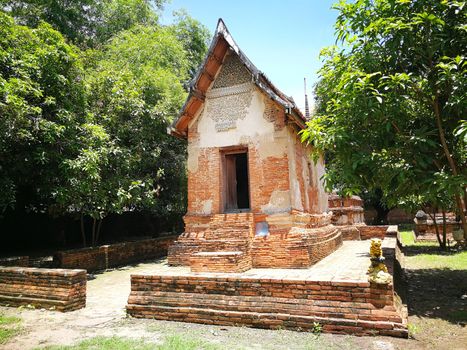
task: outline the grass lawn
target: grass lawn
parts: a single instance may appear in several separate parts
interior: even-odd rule
[[[0,344],[4,344],[5,343],[17,334],[18,334],[20,329],[19,324],[21,320],[17,317],[11,316],[7,316],[0,314]]]
[[[417,340],[424,343],[428,347],[457,349],[460,344],[467,342],[465,328],[467,324],[467,312],[465,308],[467,291],[467,251],[459,251],[455,250],[441,251],[437,242],[415,242],[413,231],[400,231],[401,239],[403,244],[404,260],[408,288],[407,301],[409,312],[409,333]]]
[[[411,269],[438,269],[461,270],[467,270],[467,251],[441,251],[437,242],[414,242],[414,235],[412,231],[401,231],[400,234],[402,243],[405,247],[406,263],[407,267]]]
[[[162,344],[156,344],[144,341],[118,337],[97,337],[83,341],[75,345],[69,346],[54,346],[37,349],[58,350],[140,350],[221,350],[223,348],[214,344],[209,343],[199,339],[183,337],[179,335],[166,336]]]

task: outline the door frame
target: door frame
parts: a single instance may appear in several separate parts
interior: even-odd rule
[[[220,207],[222,213],[234,213],[251,212],[252,203],[251,200],[251,186],[249,154],[249,150],[247,145],[235,145],[237,146],[232,146],[220,148],[221,168],[221,175],[220,188],[219,188],[221,204]],[[241,209],[226,209],[226,186],[227,182],[226,165],[226,155],[238,154],[242,154],[246,154],[247,166],[248,186],[248,190],[249,208]]]

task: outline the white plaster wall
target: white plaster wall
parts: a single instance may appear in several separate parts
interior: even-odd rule
[[[237,145],[248,141],[257,144],[260,155],[263,158],[270,156],[282,156],[286,151],[286,136],[285,132],[281,143],[281,135],[274,131],[274,124],[266,120],[263,116],[265,106],[264,99],[266,98],[255,85],[251,92],[252,98],[245,117],[235,121],[236,127],[226,131],[216,131],[216,122],[205,112],[209,110],[210,99],[206,98],[206,105],[203,111],[198,118],[198,132],[200,136],[198,147],[202,148],[215,147],[225,147]],[[226,98],[219,96],[216,100]]]
[[[311,210],[310,206],[313,201],[312,198],[308,198],[308,189],[310,185],[309,177],[312,177],[311,182],[317,189],[318,201],[317,199],[318,206],[316,209],[319,213],[328,211],[328,194],[325,192],[323,180],[321,179],[325,172],[324,161],[322,157],[320,157],[315,165],[314,161],[309,156],[311,153],[311,146],[306,147],[303,158],[297,161],[301,162],[302,168],[302,173],[298,174],[296,167],[296,161],[295,146],[301,142],[295,130],[291,127],[288,128],[289,138],[289,153],[288,151],[289,159],[291,198],[292,207],[298,210],[309,211]],[[303,195],[305,203],[302,203],[302,195],[297,175],[302,177],[306,189]],[[311,175],[309,169],[308,164],[310,164],[312,169]]]
[[[279,157],[288,156],[289,164],[290,191],[274,191],[267,205],[262,206],[263,212],[271,214],[289,211],[292,207],[298,210],[305,210],[301,200],[301,193],[297,175],[295,153],[295,143],[300,142],[292,126],[288,126],[279,131],[274,130],[274,123],[263,118],[266,96],[254,85],[251,92],[251,102],[247,109],[245,118],[235,120],[235,128],[224,131],[216,131],[216,122],[209,114],[210,98],[206,98],[205,106],[191,122],[189,128],[197,127],[199,140],[188,144],[188,170],[194,174],[198,169],[198,159],[201,149],[205,148],[234,146],[243,144],[253,146],[258,152],[260,159],[264,159],[268,157]],[[324,172],[324,163],[321,158],[314,168],[312,174],[314,184],[318,184],[318,210],[322,212],[327,211],[328,206],[327,199],[327,194],[320,179]],[[212,204],[210,200],[199,204],[203,209],[203,214],[210,214],[212,210]],[[301,175],[307,187],[309,173],[305,174],[308,158],[303,158],[302,165],[304,170]],[[306,198],[305,206],[309,208],[310,198]],[[217,101],[226,97],[216,97]],[[305,154],[310,154],[308,149]]]
[[[288,141],[289,135],[286,127],[276,132],[274,127],[274,123],[267,120],[263,116],[265,109],[265,99],[267,98],[257,87],[252,84],[251,97],[251,102],[246,111],[244,118],[235,120],[235,127],[225,131],[220,131],[216,130],[216,116],[210,115],[210,108],[211,98],[206,98],[204,109],[193,119],[188,128],[196,127],[199,135],[199,140],[189,143],[188,148],[188,171],[195,173],[198,169],[198,160],[201,150],[205,148],[219,148],[240,145],[249,145],[249,147],[254,147],[258,154],[260,160],[270,157],[282,157],[288,154]],[[274,191],[271,196],[268,204],[261,207],[262,211],[269,214],[290,211],[291,206],[290,201],[290,195],[289,191]],[[211,203],[198,203],[198,207],[203,207],[203,214],[209,214],[212,209]],[[217,97],[215,102],[220,103],[219,99],[226,99],[226,97]]]

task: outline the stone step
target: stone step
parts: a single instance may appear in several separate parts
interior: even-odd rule
[[[277,329],[278,328],[283,328],[306,331],[313,331],[316,322],[320,324],[324,332],[343,334],[362,335],[388,335],[400,337],[407,337],[408,333],[407,328],[404,324],[392,322],[359,320],[329,317],[307,316],[287,313],[273,312],[269,313],[221,310],[208,308],[190,307],[175,307],[156,305],[145,305],[129,304],[127,307],[127,313],[134,317],[154,318],[154,319],[189,322],[208,324],[237,326],[240,325],[252,327]]]
[[[395,306],[387,306],[381,309],[377,309],[366,303],[359,304],[324,300],[313,300],[267,297],[258,297],[246,295],[230,296],[211,294],[209,296],[193,293],[165,292],[152,292],[139,292],[137,296],[130,296],[129,304],[144,305],[150,306],[155,305],[177,308],[182,307],[203,308],[227,311],[267,313],[285,313],[300,316],[310,316],[366,320],[402,323],[402,318],[397,314]]]
[[[195,253],[209,251],[240,251],[247,252],[250,248],[250,242],[246,240],[242,240],[238,239],[234,240],[225,240],[213,239],[211,240],[182,237],[173,244],[173,245],[169,247],[168,261],[169,265],[190,265],[190,257]]]
[[[201,252],[195,253],[190,256],[190,267],[192,272],[224,272],[228,273],[235,272],[243,272],[251,269],[251,258],[247,253],[240,251],[212,251],[208,252]]]

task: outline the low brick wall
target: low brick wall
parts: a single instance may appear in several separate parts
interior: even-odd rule
[[[309,331],[313,331],[313,322],[319,322],[325,332],[360,335],[388,335],[400,337],[407,337],[406,321],[398,310],[394,302],[392,285],[373,285],[367,282],[290,280],[261,278],[231,277],[227,275],[205,275],[159,276],[131,275],[131,292],[128,300],[127,311],[133,317],[223,325],[238,325],[262,328],[283,328]]]
[[[172,244],[177,237],[177,235],[136,241],[109,245],[107,247],[108,267],[114,267],[142,261],[152,259],[163,257],[167,255],[169,245]]]
[[[0,267],[0,304],[9,306],[32,305],[36,307],[47,308],[53,308],[60,311],[73,311],[85,307],[86,301],[86,270],[49,269],[35,268],[11,267]]]
[[[106,269],[108,267],[106,255],[107,255],[107,246],[102,246],[100,247],[92,247],[80,249],[64,251],[60,251],[54,254],[54,265],[61,268],[72,269],[78,268],[87,270],[88,272]]]
[[[101,270],[146,260],[158,258],[167,255],[168,246],[173,243],[177,236],[173,235],[164,237],[147,239],[108,245],[97,247],[87,248],[57,252],[54,256],[54,262],[56,266],[63,268],[79,268],[86,269],[88,272]]]
[[[339,248],[342,244],[342,237],[340,231],[335,227],[330,225],[322,227],[310,229],[296,227],[291,230],[278,231],[266,237],[254,237],[251,252],[254,268],[307,268],[319,261]]]
[[[373,226],[373,225],[368,226],[364,225],[365,226],[358,226],[358,230],[360,231],[360,236],[361,240],[365,240],[373,238],[385,239],[383,238],[387,237],[397,237],[398,229],[397,225],[377,225]]]
[[[29,256],[16,256],[12,257],[0,258],[0,266],[11,266],[28,267],[29,265]]]
[[[252,268],[251,257],[243,252],[237,251],[225,251],[223,252],[201,252],[193,254],[190,259],[190,267],[192,272],[226,272],[230,273],[247,271]]]

